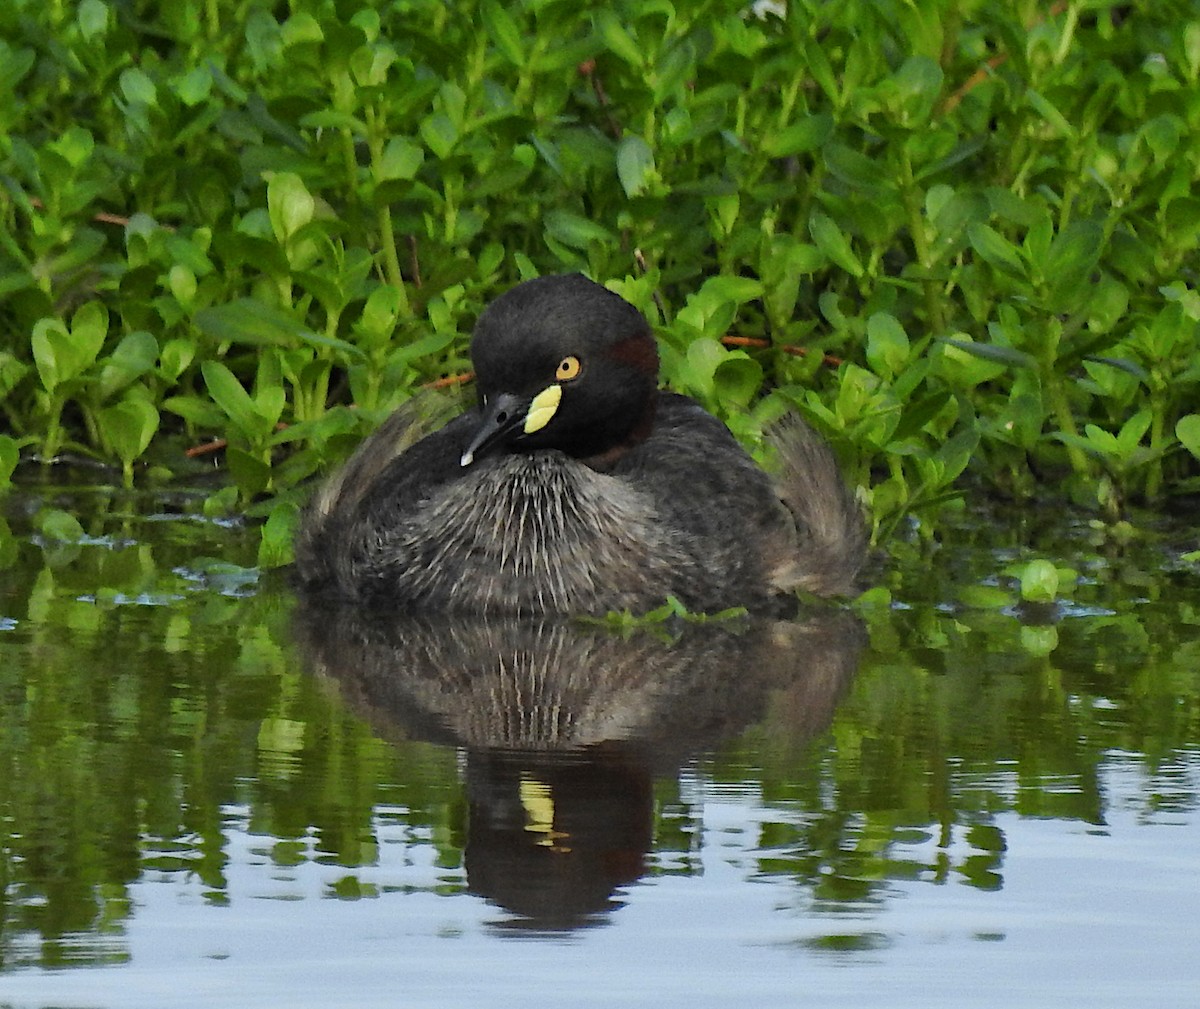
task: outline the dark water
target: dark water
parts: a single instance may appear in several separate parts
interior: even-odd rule
[[[626,634],[575,624],[379,621],[296,602],[282,582],[254,571],[254,533],[202,517],[202,494],[24,487],[0,502],[0,801],[0,1005],[18,1007],[522,1006],[547,1001],[566,1006],[1200,1006],[1200,588],[1194,532],[1185,524],[1111,530],[1065,517],[988,516],[947,528],[940,546],[903,545],[880,580],[892,597],[852,613],[825,607],[786,623],[668,624]],[[1036,556],[1065,566],[1056,605],[1017,604],[1012,566]],[[81,519],[83,539],[59,543],[57,510]]]

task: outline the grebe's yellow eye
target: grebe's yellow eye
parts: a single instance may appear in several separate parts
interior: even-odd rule
[[[556,379],[559,381],[569,381],[574,379],[580,374],[581,368],[580,360],[576,357],[572,355],[564,358],[557,367],[556,372]]]

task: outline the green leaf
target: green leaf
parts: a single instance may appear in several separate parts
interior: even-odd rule
[[[1003,272],[1024,279],[1027,275],[1027,267],[1016,246],[1010,242],[988,225],[976,222],[968,225],[967,232],[970,244],[975,251],[984,261]]]
[[[29,271],[21,268],[5,273],[0,271],[0,300],[6,300],[10,296],[37,286],[37,280]]]
[[[319,21],[307,12],[297,12],[290,17],[281,25],[281,36],[285,48],[306,43],[319,43],[324,40],[325,36]]]
[[[105,236],[94,229],[84,227],[76,229],[70,243],[62,253],[54,257],[44,269],[46,275],[64,274],[74,272],[92,261],[106,246]]]
[[[151,403],[141,397],[130,396],[98,412],[97,419],[101,434],[121,461],[127,465],[140,457],[146,450],[159,427],[159,412]]]
[[[653,151],[643,138],[634,134],[626,134],[617,147],[616,162],[618,177],[627,196],[632,198],[641,194],[646,189],[648,182],[655,172],[655,164]]]
[[[438,329],[414,340],[397,344],[390,351],[387,359],[389,367],[401,363],[406,364],[445,349],[457,337],[453,329]]]
[[[421,137],[433,154],[439,159],[446,159],[452,151],[459,138],[459,132],[453,121],[445,112],[436,111],[422,120],[418,128]]]
[[[616,238],[605,227],[580,215],[564,210],[551,210],[545,214],[545,231],[552,238],[572,248],[586,250],[591,242],[596,242],[606,245],[616,245]]]
[[[920,169],[914,173],[915,180],[919,182],[954,167],[960,163],[973,158],[989,144],[986,136],[980,135],[957,143],[947,154],[921,165]],[[962,198],[983,203],[982,194],[975,191],[969,191],[969,196],[965,191]]]
[[[642,51],[623,25],[615,12],[604,6],[595,15],[595,25],[602,42],[608,50],[626,62],[635,69],[641,69],[645,61]]]
[[[492,0],[481,5],[482,22],[487,37],[497,48],[509,63],[518,68],[524,67],[526,60],[525,50],[522,36],[515,21],[503,5]]]
[[[245,498],[253,497],[266,491],[270,484],[271,476],[271,468],[262,460],[240,448],[230,445],[226,451],[226,462],[239,490]]]
[[[823,150],[823,157],[827,168],[834,177],[855,189],[867,194],[880,194],[895,189],[881,170],[878,162],[844,145],[836,143],[828,143]]]
[[[315,201],[298,175],[288,172],[278,172],[271,177],[267,186],[267,203],[272,229],[278,242],[283,245],[298,231],[312,221],[315,211]]]
[[[0,487],[7,486],[11,481],[12,475],[19,462],[20,454],[17,441],[10,436],[0,434]]]
[[[1031,88],[1026,90],[1026,98],[1030,105],[1044,120],[1055,128],[1061,136],[1072,139],[1076,138],[1076,130],[1062,113],[1047,99],[1039,92]]]
[[[150,333],[143,331],[126,334],[103,365],[97,383],[99,399],[103,401],[110,399],[114,394],[154,368],[159,356],[157,341]]]
[[[225,424],[225,416],[217,406],[209,400],[192,395],[168,397],[161,403],[163,409],[175,414],[196,427],[211,431],[219,430]]]
[[[196,275],[186,265],[177,263],[171,267],[168,276],[168,284],[172,294],[185,310],[189,309],[194,302],[197,289]]]
[[[157,101],[157,90],[155,84],[145,72],[137,67],[131,67],[122,72],[119,79],[119,85],[126,101],[134,104],[155,105]]]
[[[758,271],[763,283],[764,291],[763,298],[768,317],[773,327],[782,327],[791,322],[794,316],[802,279],[821,267],[826,259],[814,245],[801,242],[791,234],[771,235],[764,243],[759,259]]]
[[[377,169],[379,180],[412,180],[424,161],[424,150],[405,137],[397,136],[389,139],[385,147]]]
[[[283,384],[280,354],[276,351],[269,351],[260,357],[255,382],[253,401],[256,411],[269,422],[272,432],[278,424],[286,403],[286,391]]]
[[[1051,243],[1054,238],[1054,223],[1049,213],[1045,213],[1030,227],[1021,246],[1021,251],[1023,260],[1030,263],[1036,264],[1049,274],[1050,270],[1046,268],[1046,261]]]
[[[809,226],[810,234],[815,244],[831,261],[857,278],[862,277],[866,271],[852,249],[849,241],[831,218],[817,210],[810,215]]]
[[[100,0],[83,0],[79,5],[76,17],[78,24],[83,35],[89,42],[93,42],[96,36],[105,34],[108,27],[109,10],[108,5]]]
[[[71,322],[71,340],[77,351],[78,373],[91,366],[99,355],[105,341],[109,327],[108,310],[101,301],[92,301],[86,303],[76,311]]]
[[[1116,459],[1120,459],[1122,455],[1117,437],[1108,431],[1089,423],[1084,426],[1085,435],[1084,446],[1101,455]],[[1075,443],[1068,435],[1064,434],[1062,440]]]
[[[1123,424],[1117,438],[1123,458],[1128,459],[1132,457],[1151,425],[1153,414],[1151,410],[1147,408],[1139,411]]]
[[[278,502],[274,506],[262,528],[257,560],[258,566],[263,569],[273,569],[291,563],[294,558],[293,545],[296,530],[299,523],[299,510],[293,502]]]
[[[195,68],[173,80],[173,87],[176,94],[187,107],[195,107],[208,98],[212,89],[213,78],[207,67],[201,66]]]
[[[896,111],[902,124],[911,127],[928,119],[941,92],[943,81],[943,72],[937,61],[926,55],[909,56],[887,83],[894,90]]]
[[[900,441],[920,432],[926,424],[940,414],[952,397],[949,392],[941,391],[927,396],[905,407],[898,425],[893,433],[893,440]]]
[[[1191,21],[1183,28],[1183,49],[1190,77],[1194,82],[1200,75],[1200,21]]]
[[[841,96],[832,67],[820,41],[804,37],[801,41],[802,54],[800,65],[806,67],[813,79],[836,108],[841,107]]]
[[[985,360],[1014,367],[1027,368],[1036,368],[1036,361],[1032,356],[1011,347],[953,339],[944,339],[945,343],[969,354]]]
[[[1055,237],[1050,246],[1043,268],[1044,274],[1051,282],[1053,303],[1051,309],[1061,312],[1071,310],[1090,296],[1091,286],[1088,282],[1089,276],[1096,268],[1103,250],[1104,233],[1100,224],[1090,221],[1077,221],[1072,223]]]
[[[1059,592],[1059,570],[1051,561],[1036,558],[1025,565],[1020,574],[1020,592],[1022,600],[1035,603],[1047,603],[1055,601]]]
[[[238,503],[238,487],[232,483],[209,495],[203,502],[203,514],[211,518],[227,516],[233,513]]]
[[[401,311],[406,303],[405,295],[393,285],[383,284],[375,288],[367,299],[360,316],[354,325],[354,330],[366,349],[378,349],[386,346],[394,331]]]
[[[164,379],[169,383],[175,383],[192,362],[196,352],[196,346],[194,341],[180,338],[169,340],[163,347],[159,356],[159,369]]]
[[[75,169],[81,168],[91,157],[95,148],[95,140],[92,133],[82,126],[72,125],[48,145],[49,149],[62,156],[71,167]]]
[[[252,440],[261,439],[270,433],[274,422],[260,413],[251,397],[227,366],[220,362],[211,360],[202,362],[201,368],[205,382],[211,396],[240,433]]]
[[[762,296],[764,287],[761,282],[752,278],[722,274],[708,279],[701,288],[703,297],[713,297],[742,304]]]
[[[93,301],[85,304],[74,315],[69,334],[61,321],[54,318],[44,318],[35,323],[31,339],[31,346],[38,371],[44,387],[52,392],[59,386],[78,377],[94,363],[103,345],[108,330],[108,312],[101,302]]]
[[[269,346],[287,348],[303,343],[316,347],[335,349],[354,359],[364,359],[363,350],[345,341],[314,332],[306,327],[291,315],[251,298],[243,298],[198,312],[194,318],[195,324],[202,332],[216,340],[256,346]]]
[[[1131,291],[1112,275],[1102,274],[1098,282],[1093,285],[1087,301],[1086,310],[1088,318],[1088,329],[1094,333],[1109,333],[1122,322],[1129,307]],[[1198,217],[1200,217],[1200,207],[1198,207]]]
[[[1167,304],[1158,311],[1142,340],[1145,349],[1153,359],[1166,360],[1188,341],[1190,343],[1195,327],[1184,325],[1184,307],[1180,302],[1176,301]]]
[[[768,134],[762,143],[762,149],[768,156],[776,158],[788,157],[818,149],[823,145],[832,133],[834,125],[832,117],[827,113],[818,113],[806,117],[778,131]]]
[[[320,109],[299,117],[297,124],[301,127],[307,129],[344,129],[356,137],[364,137],[369,132],[364,120],[350,113],[334,109]]]
[[[686,357],[686,372],[682,379],[693,393],[706,400],[713,393],[713,378],[717,369],[726,358],[728,352],[715,338],[704,337],[693,341],[687,346]]]
[[[888,313],[876,312],[867,321],[867,335],[868,339],[866,353],[867,359],[874,372],[884,378],[891,379],[907,364],[910,351],[910,346],[908,337],[899,321]]]
[[[49,392],[53,393],[66,378],[73,362],[74,352],[64,325],[59,319],[45,318],[35,323],[31,338],[31,347],[36,367],[43,386]]]
[[[950,483],[958,477],[967,466],[979,442],[980,436],[978,430],[973,427],[961,431],[940,447],[934,457],[943,466],[942,477],[943,485]]]
[[[398,59],[398,54],[388,42],[373,41],[360,47],[351,55],[350,64],[351,73],[360,87],[367,88],[381,87],[387,83],[389,70]]]
[[[717,367],[713,373],[713,383],[719,399],[724,404],[733,403],[740,407],[746,407],[761,387],[763,379],[763,371],[760,365],[743,352],[731,352]]]
[[[1200,459],[1200,414],[1193,413],[1180,418],[1176,425],[1175,430],[1176,435],[1185,449],[1198,459]]]

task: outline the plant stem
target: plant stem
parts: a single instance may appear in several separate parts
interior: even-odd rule
[[[935,334],[940,334],[945,329],[945,320],[936,280],[931,275],[933,265],[933,255],[928,238],[919,187],[915,179],[911,158],[906,144],[901,144],[899,162],[902,200],[908,216],[908,226],[915,253],[923,275],[921,281],[929,325]]]
[[[400,297],[400,310],[402,314],[408,315],[409,307],[395,239],[390,206],[383,202],[377,209],[376,218],[384,260],[384,272],[387,282],[395,287]],[[386,128],[386,118],[378,114],[374,107],[367,107],[365,111],[368,130],[368,145],[370,153],[372,179],[376,187],[382,175],[384,132]]]
[[[1065,21],[1057,50],[1054,59],[1055,66],[1061,66],[1068,54],[1073,40],[1078,21],[1078,4],[1072,2],[1067,8]]]
[[[353,136],[350,128],[342,128],[340,132],[342,139],[341,146],[348,187],[353,191],[357,187],[358,167],[355,153]]]
[[[1061,431],[1072,438],[1078,438],[1078,431],[1066,392],[1060,379],[1050,363],[1043,362],[1042,375],[1043,386],[1049,400],[1051,409]],[[1091,473],[1091,465],[1085,452],[1076,444],[1069,440],[1065,446],[1074,473],[1085,476]]]
[[[63,396],[54,393],[51,398],[49,417],[45,435],[42,444],[42,465],[47,465],[53,461],[61,446],[62,437],[61,426],[61,415],[64,404]]]
[[[1163,475],[1163,442],[1165,430],[1165,404],[1161,395],[1154,391],[1151,395],[1151,409],[1152,415],[1150,433],[1150,448],[1151,456],[1143,494],[1147,502],[1152,502],[1157,498],[1161,490]]]

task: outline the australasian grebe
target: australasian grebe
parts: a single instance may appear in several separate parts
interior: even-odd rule
[[[478,406],[405,448],[411,417],[402,409],[365,441],[344,468],[317,494],[304,516],[297,544],[297,573],[305,586],[363,602],[416,610],[521,614],[647,611],[672,594],[693,612],[738,605],[759,608],[797,587],[823,596],[849,593],[866,551],[862,519],[826,443],[798,420],[784,426],[776,438],[780,471],[773,479],[752,460],[722,423],[689,398],[657,390],[658,354],[650,326],[632,304],[579,274],[541,277],[511,288],[480,315],[470,347],[478,388]]]

